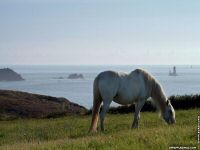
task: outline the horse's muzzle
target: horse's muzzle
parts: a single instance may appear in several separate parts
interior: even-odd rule
[[[176,120],[174,119],[172,119],[168,121],[168,124],[175,124],[176,122]]]

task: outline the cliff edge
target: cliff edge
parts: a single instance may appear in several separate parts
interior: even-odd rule
[[[31,94],[31,93],[15,91],[7,90],[0,90],[0,120],[7,120],[19,118],[44,118],[57,117],[69,115],[82,115],[86,114],[87,110],[87,109],[82,106],[79,105],[71,102],[65,98],[59,98],[48,96],[36,94]]]

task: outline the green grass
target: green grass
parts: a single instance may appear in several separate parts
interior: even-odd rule
[[[107,131],[103,133],[99,131],[98,133],[92,134],[88,134],[88,129],[90,124],[91,116],[78,117],[66,117],[54,119],[22,119],[11,121],[0,121],[0,149],[6,150],[7,149],[70,149],[143,149],[169,149],[168,146],[196,146],[198,150],[200,147],[197,143],[197,115],[200,114],[200,111],[196,109],[190,110],[182,110],[176,112],[176,118],[177,124],[168,126],[164,121],[159,118],[157,113],[149,112],[145,112],[141,113],[141,118],[138,129],[131,129],[131,125],[133,120],[133,114],[124,114],[108,115],[106,122]]]

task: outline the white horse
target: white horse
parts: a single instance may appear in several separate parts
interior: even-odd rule
[[[147,72],[141,69],[137,69],[128,74],[124,73],[120,73],[112,71],[106,71],[101,73],[95,78],[93,88],[93,95],[94,97],[93,102],[92,121],[91,123],[90,132],[96,132],[97,128],[99,113],[101,103],[103,102],[102,110],[100,114],[101,130],[104,131],[105,129],[104,125],[105,119],[106,114],[112,101],[116,102],[116,103],[124,105],[131,104],[135,103],[135,111],[134,120],[131,128],[138,128],[138,122],[140,118],[140,112],[146,100],[150,97],[157,103],[161,111],[161,114],[164,120],[169,124],[176,123],[175,116],[175,112],[173,107],[170,102],[167,98],[161,86],[157,80],[153,76]]]

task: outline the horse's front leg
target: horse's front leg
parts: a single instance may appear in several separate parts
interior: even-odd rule
[[[105,131],[105,120],[106,114],[109,109],[110,103],[111,105],[112,100],[104,100],[103,103],[102,109],[100,113],[101,127],[101,131]]]
[[[132,128],[138,128],[138,124],[140,117],[140,112],[145,102],[144,100],[142,101],[138,101],[135,105],[135,109],[134,120],[132,126]]]

